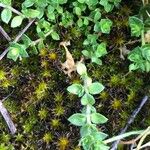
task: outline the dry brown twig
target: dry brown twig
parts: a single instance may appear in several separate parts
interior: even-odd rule
[[[65,42],[61,42],[60,45],[61,46],[63,46],[65,50],[66,54],[66,61],[63,63],[61,63],[62,68],[63,72],[69,76],[71,79],[71,73],[76,71],[76,67],[77,63],[82,62],[83,62],[83,57],[81,58],[79,62],[75,62],[73,58],[71,53],[69,51],[67,47],[68,46],[70,46],[70,41],[63,41]]]

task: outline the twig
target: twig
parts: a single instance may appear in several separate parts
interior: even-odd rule
[[[8,96],[9,97],[13,94],[14,90],[10,93],[10,94],[1,100],[3,103],[7,98],[8,100]]]
[[[13,42],[15,43],[19,41],[23,34],[25,33],[35,20],[36,19],[34,19],[30,21],[27,25],[17,36],[14,40]],[[0,60],[2,60],[5,55],[6,55],[9,50],[9,48],[5,49],[4,51],[0,56]]]
[[[141,39],[136,39],[138,40],[130,41],[124,44],[125,46],[134,44],[138,42],[141,42]]]
[[[16,14],[20,16],[24,16],[22,13],[12,7],[8,5],[6,5],[2,3],[0,3],[0,7],[7,8]]]
[[[1,26],[0,27],[0,31],[5,38],[9,41],[11,41],[11,38],[9,36]]]
[[[126,131],[131,123],[133,123],[134,120],[137,115],[142,108],[145,103],[147,102],[148,98],[148,96],[145,96],[142,100],[142,101],[138,108],[134,110],[131,116],[127,122],[126,126],[123,128],[119,134],[120,135],[126,132]],[[118,145],[120,141],[121,140],[117,140],[117,141],[113,143],[111,150],[116,150]]]
[[[11,119],[11,118],[7,110],[3,104],[2,102],[8,98],[13,92],[11,93],[6,97],[2,100],[0,100],[0,111],[3,117],[7,124],[12,135],[16,133],[17,130],[12,120]]]

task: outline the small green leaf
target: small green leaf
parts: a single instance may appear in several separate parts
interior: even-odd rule
[[[27,8],[33,6],[34,5],[34,1],[30,0],[25,0],[22,4],[23,6]]]
[[[82,53],[83,55],[90,58],[91,55],[89,51],[85,50],[83,50]]]
[[[102,140],[106,139],[107,136],[108,138],[108,135],[102,132],[93,132],[92,134],[95,140],[104,141]]]
[[[25,34],[24,34],[21,39],[22,39],[22,40],[26,46],[26,47],[30,46],[31,42],[32,42],[30,38]]]
[[[105,11],[108,12],[112,11],[113,7],[113,5],[108,3],[108,4],[104,6]]]
[[[102,33],[104,33],[109,34],[113,23],[112,22],[110,19],[101,19],[100,24],[101,29]]]
[[[82,85],[80,84],[72,84],[72,85],[67,88],[67,89],[70,93],[78,95],[80,97],[83,95],[84,91],[84,89]]]
[[[81,11],[80,7],[75,7],[75,12],[79,17],[81,15]]]
[[[87,17],[85,17],[83,22],[85,26],[86,24],[86,27],[89,23],[89,21]]]
[[[85,65],[82,63],[78,63],[77,66],[77,71],[79,75],[82,75],[87,73],[87,69]]]
[[[54,8],[53,6],[49,5],[47,8],[49,14],[53,13],[55,9]]]
[[[80,131],[80,135],[83,137],[84,137],[88,135],[90,135],[95,132],[98,132],[98,129],[97,129],[95,124],[85,124],[81,127]]]
[[[96,51],[95,50],[95,54],[98,58],[99,57],[103,56],[107,54],[106,47],[106,43],[102,42],[104,43],[99,44]]]
[[[22,16],[16,16],[16,18],[15,16],[11,22],[11,27],[14,28],[20,26],[22,24],[23,18]]]
[[[9,9],[4,9],[1,13],[1,17],[2,21],[6,23],[7,24],[8,24],[12,16],[12,11]]]
[[[98,64],[98,65],[102,65],[102,61],[97,57],[96,56],[92,56],[91,59],[92,62]]]
[[[134,16],[133,16],[129,18],[129,24],[131,28],[131,35],[134,36],[139,37],[141,35],[141,31],[144,29],[144,25],[142,20]]]
[[[29,18],[35,18],[39,16],[41,14],[39,10],[29,9],[23,9],[22,11],[25,16]]]
[[[95,82],[91,84],[88,88],[89,93],[94,94],[98,94],[102,91],[104,90],[104,86],[100,83],[99,82]]]
[[[83,26],[83,22],[81,18],[79,18],[77,22],[77,24],[80,28],[81,27]]]
[[[15,61],[18,59],[19,55],[19,49],[17,48],[11,47],[10,46],[9,51],[7,55],[7,58],[11,59]]]
[[[138,69],[139,67],[135,64],[130,64],[129,66],[129,70],[130,72]]]
[[[70,117],[68,119],[69,122],[71,122],[71,124],[78,126],[83,126],[86,122],[86,116],[85,115],[80,113],[75,113],[77,114],[74,114]]]
[[[60,38],[58,34],[54,31],[54,32],[51,33],[52,38],[55,40],[60,40]]]
[[[84,105],[89,105],[87,104],[93,105],[95,102],[95,100],[93,96],[89,94],[85,94],[81,99],[81,104]]]
[[[99,20],[101,18],[101,14],[99,10],[97,11],[96,12],[94,18],[94,20],[95,22]]]
[[[76,0],[80,3],[83,3],[87,0]]]
[[[94,113],[92,114],[91,115],[91,121],[95,124],[102,124],[107,122],[108,120],[106,117],[98,113]]]

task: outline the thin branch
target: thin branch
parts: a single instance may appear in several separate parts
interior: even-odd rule
[[[120,135],[125,133],[131,123],[133,123],[133,122],[135,118],[142,108],[147,101],[148,100],[148,96],[145,96],[142,100],[142,101],[138,108],[134,110],[131,116],[128,120],[126,125],[121,131],[119,134]],[[120,141],[120,139],[116,141],[115,141],[112,146],[111,150],[116,150],[118,145]]]
[[[0,27],[0,31],[5,38],[9,41],[11,41],[11,38],[9,36],[1,26]]]
[[[15,43],[19,41],[23,34],[25,33],[35,20],[36,19],[34,19],[30,21],[27,25],[17,36],[14,40],[13,42]],[[6,55],[9,50],[9,48],[5,49],[4,51],[0,56],[0,60],[2,60],[5,55]]]
[[[6,8],[10,10],[16,14],[20,16],[24,16],[22,13],[12,7],[8,5],[6,5],[2,3],[0,3],[0,7]]]
[[[7,124],[7,126],[8,126],[10,131],[12,135],[16,133],[17,130],[9,114],[7,110],[3,104],[2,102],[8,98],[13,92],[13,90],[10,94],[1,100],[0,101],[0,112],[2,115]]]
[[[13,94],[14,90],[10,93],[10,94],[1,100],[3,102],[7,99]]]

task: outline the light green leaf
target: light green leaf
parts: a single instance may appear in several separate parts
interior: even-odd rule
[[[72,85],[67,88],[67,89],[70,93],[78,95],[80,97],[83,95],[84,91],[84,89],[82,85],[80,84],[72,84]]]
[[[36,18],[37,17],[41,14],[39,10],[29,9],[23,9],[22,11],[24,15],[28,18]]]
[[[94,20],[95,22],[99,20],[101,18],[101,14],[99,10],[97,11],[96,12],[94,18]]]
[[[58,34],[54,31],[54,32],[51,33],[52,38],[55,40],[60,40],[60,38]]]
[[[113,23],[112,22],[110,19],[101,19],[100,24],[101,29],[102,33],[104,33],[109,34]]]
[[[77,71],[79,75],[82,75],[87,73],[87,69],[85,65],[86,64],[80,63],[78,63],[77,66]]]
[[[7,58],[11,59],[15,61],[18,59],[19,55],[19,49],[17,48],[11,47],[10,46],[9,51],[7,54]]]
[[[75,7],[75,12],[79,17],[81,15],[81,11],[80,7]]]
[[[92,114],[91,115],[91,121],[95,124],[102,124],[107,122],[108,120],[106,117],[98,113],[94,113]]]
[[[91,59],[92,62],[98,64],[98,65],[102,65],[102,61],[96,56],[92,56]]]
[[[79,18],[77,22],[77,24],[80,28],[81,27],[83,26],[83,22],[81,18]]]
[[[98,94],[102,91],[104,90],[104,86],[100,83],[99,82],[95,82],[91,84],[88,88],[89,93],[94,94]]]
[[[23,6],[27,8],[30,7],[34,5],[34,1],[32,0],[25,0],[22,4]]]
[[[81,104],[84,105],[89,105],[87,104],[93,105],[95,102],[95,100],[93,96],[89,94],[85,94],[81,99]]]
[[[69,122],[71,122],[71,124],[78,126],[83,126],[86,122],[86,116],[85,115],[80,113],[75,113],[77,114],[74,114],[70,117],[68,119]]]
[[[90,52],[86,50],[83,50],[82,53],[84,56],[89,57],[91,56]]]
[[[3,9],[3,11],[1,13],[1,17],[2,21],[6,23],[7,24],[8,24],[12,16],[12,11],[9,9]]]
[[[81,127],[80,131],[80,135],[83,137],[88,136],[86,135],[90,135],[94,132],[98,132],[98,128],[97,130],[96,125],[92,124],[83,124],[85,125]]]
[[[98,58],[99,57],[103,56],[107,54],[106,45],[106,43],[102,42],[102,43],[98,45],[96,52],[95,50],[95,54]]]
[[[11,27],[14,28],[15,28],[21,25],[23,20],[23,17],[21,16],[16,16],[16,18],[15,16],[11,22]]]
[[[78,0],[79,3],[83,3],[87,0]]]

